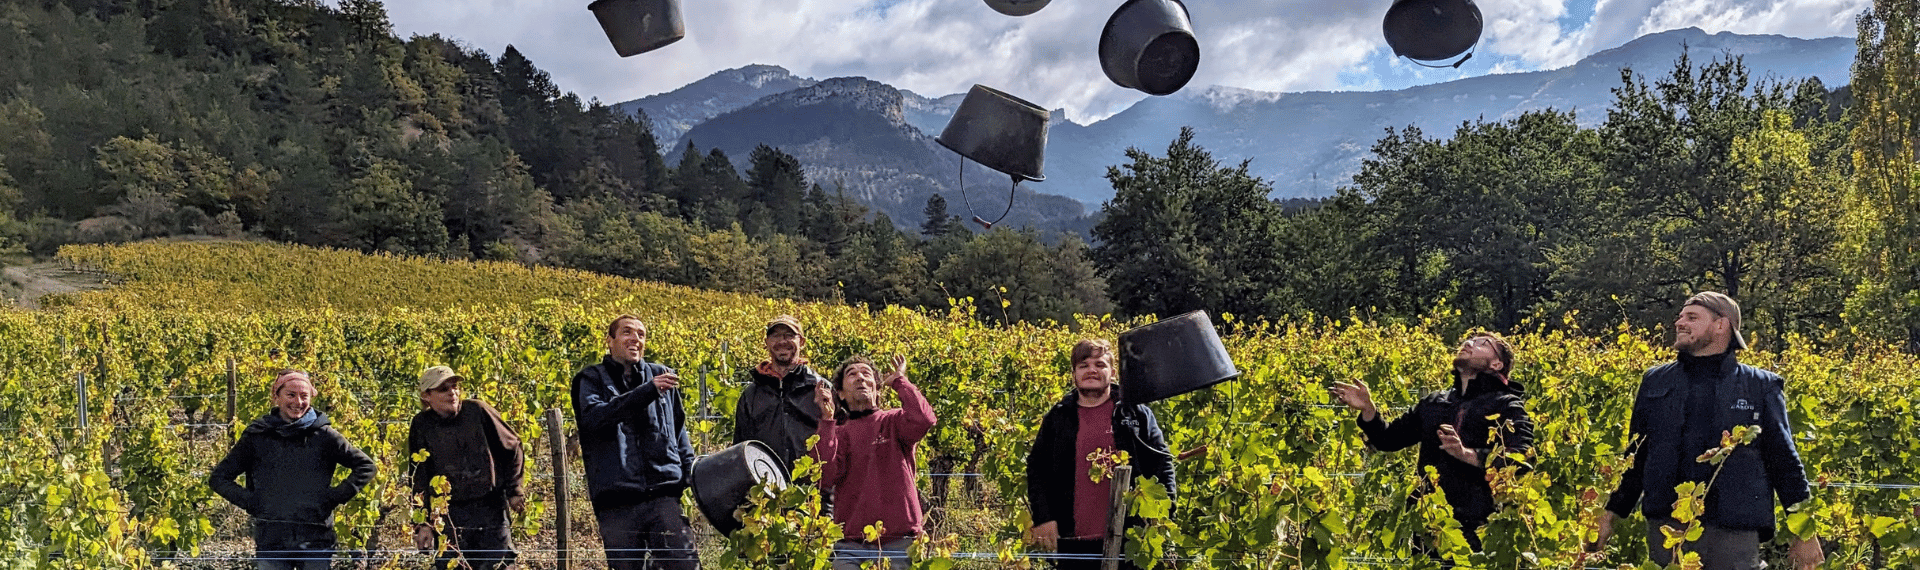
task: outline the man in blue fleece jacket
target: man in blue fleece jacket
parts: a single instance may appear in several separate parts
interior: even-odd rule
[[[1713,484],[1705,497],[1701,538],[1684,545],[1683,550],[1698,553],[1704,570],[1756,570],[1767,567],[1759,558],[1760,544],[1773,538],[1775,522],[1774,497],[1788,507],[1810,497],[1809,485],[1788,424],[1782,377],[1737,361],[1734,351],[1748,347],[1740,331],[1741,310],[1735,300],[1717,292],[1702,292],[1687,300],[1675,323],[1676,361],[1647,370],[1637,393],[1628,431],[1634,460],[1598,521],[1597,547],[1604,547],[1617,520],[1631,514],[1637,504],[1647,518],[1650,557],[1661,566],[1673,561],[1675,551],[1664,547],[1663,526],[1684,532],[1687,527],[1671,517],[1681,483]],[[1751,444],[1736,446],[1719,468],[1698,458],[1721,445],[1722,434],[1739,425],[1757,426],[1760,432]],[[1825,559],[1817,537],[1791,540],[1790,559],[1795,570],[1811,570]]]

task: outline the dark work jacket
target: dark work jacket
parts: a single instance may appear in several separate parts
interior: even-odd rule
[[[510,499],[523,494],[524,450],[520,438],[501,418],[499,412],[480,400],[468,399],[462,402],[459,413],[450,418],[443,418],[431,409],[421,411],[411,419],[407,449],[411,470],[412,492],[434,496],[430,483],[434,476],[445,476],[450,487],[449,500]],[[422,449],[430,452],[424,461],[414,462],[410,459]]]
[[[1060,533],[1085,534],[1074,519],[1075,478],[1088,476],[1085,472],[1076,473],[1077,438],[1080,430],[1077,393],[1069,392],[1067,396],[1053,406],[1043,418],[1034,443],[1027,457],[1027,479],[1029,506],[1034,526],[1057,520]],[[1121,402],[1120,386],[1113,385],[1111,395],[1115,402],[1112,427],[1116,449],[1129,454],[1134,477],[1152,477],[1166,488],[1171,499],[1177,494],[1175,471],[1164,435],[1152,411],[1144,404],[1125,404]],[[1128,517],[1127,526],[1139,526],[1144,522],[1136,517]]]
[[[770,447],[790,473],[794,461],[808,453],[807,440],[816,434],[820,411],[814,400],[815,387],[825,380],[804,363],[779,378],[764,374],[757,367],[749,371],[750,381],[737,402],[733,443],[756,440]]]
[[[212,490],[253,517],[256,549],[260,551],[289,550],[332,551],[335,541],[332,517],[334,509],[350,500],[376,475],[375,463],[332,428],[326,415],[315,410],[316,420],[308,426],[294,427],[274,410],[250,423],[226,455],[210,472],[209,485]],[[348,467],[350,475],[338,485],[331,484],[336,466]],[[245,485],[235,482],[241,474],[246,476]]]
[[[1423,496],[1430,488],[1424,477],[1425,466],[1433,466],[1439,475],[1439,484],[1458,521],[1466,528],[1479,527],[1495,510],[1491,489],[1485,478],[1487,467],[1463,462],[1442,450],[1438,431],[1442,425],[1453,425],[1464,447],[1478,452],[1487,466],[1498,468],[1508,465],[1508,458],[1490,456],[1495,443],[1503,443],[1509,452],[1525,452],[1530,449],[1533,437],[1533,425],[1525,409],[1525,387],[1516,381],[1503,382],[1499,376],[1483,372],[1470,382],[1464,394],[1456,383],[1453,388],[1424,396],[1409,412],[1388,424],[1378,414],[1373,421],[1357,421],[1370,447],[1380,451],[1395,451],[1419,444],[1418,459],[1422,483],[1413,497]],[[1490,430],[1497,427],[1501,430],[1497,437],[1490,435]]]
[[[673,370],[660,364],[643,362],[628,366],[607,356],[601,363],[582,369],[572,380],[572,403],[580,433],[582,460],[586,468],[589,495],[596,506],[621,506],[665,496],[676,496],[686,488],[695,458],[679,389],[661,390],[652,385],[653,377]]]
[[[1761,531],[1763,541],[1771,538],[1776,520],[1773,499],[1777,494],[1782,504],[1790,507],[1811,495],[1787,418],[1782,377],[1774,373],[1741,364],[1730,354],[1719,369],[1713,418],[1687,417],[1686,404],[1690,388],[1687,374],[1678,361],[1647,370],[1637,392],[1629,425],[1629,438],[1642,438],[1628,453],[1635,453],[1633,466],[1623,475],[1619,488],[1610,496],[1606,509],[1623,517],[1630,515],[1638,502],[1647,518],[1670,517],[1683,462],[1692,461],[1707,450],[1681,449],[1685,423],[1706,420],[1716,433],[1740,425],[1757,425],[1762,429],[1752,444],[1738,446],[1720,467],[1721,472],[1706,496],[1702,520],[1721,528]]]

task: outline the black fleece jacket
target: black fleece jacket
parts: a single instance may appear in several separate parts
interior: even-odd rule
[[[817,385],[825,380],[806,364],[800,364],[778,378],[764,373],[758,368],[749,371],[750,383],[742,392],[736,405],[734,443],[752,440],[760,441],[771,448],[790,472],[794,461],[808,453],[806,441],[815,434],[821,413],[814,400]]]
[[[1055,404],[1043,418],[1033,446],[1027,458],[1028,495],[1032,521],[1036,525],[1057,520],[1060,532],[1080,532],[1074,519],[1074,477],[1086,477],[1086,472],[1075,473],[1076,447],[1080,426],[1076,393],[1071,392]],[[1177,497],[1175,469],[1164,435],[1152,411],[1144,404],[1125,404],[1121,398],[1118,384],[1111,387],[1115,404],[1112,425],[1116,449],[1128,453],[1134,476],[1153,478],[1166,488],[1171,499]],[[1129,516],[1127,526],[1137,526],[1144,521]]]
[[[213,491],[255,518],[254,536],[257,550],[307,549],[331,550],[335,540],[332,524],[332,510],[352,499],[374,476],[377,468],[372,460],[332,428],[326,415],[315,410],[316,420],[306,425],[289,424],[274,410],[253,421],[242,433],[225,458],[212,469],[208,482]],[[350,475],[338,485],[331,484],[336,465],[350,469]],[[235,480],[243,473],[247,477],[244,486]]]
[[[1439,483],[1458,520],[1469,528],[1480,526],[1495,510],[1490,487],[1485,479],[1487,466],[1465,463],[1442,450],[1438,431],[1442,425],[1453,425],[1464,447],[1479,452],[1482,461],[1495,468],[1507,465],[1505,457],[1488,457],[1495,443],[1503,443],[1509,452],[1525,452],[1530,449],[1533,437],[1533,425],[1525,409],[1523,384],[1491,373],[1482,373],[1474,378],[1463,392],[1457,384],[1451,389],[1426,395],[1406,414],[1390,423],[1378,415],[1371,421],[1357,420],[1371,448],[1381,451],[1395,451],[1419,444],[1418,462],[1423,473],[1425,466],[1434,466],[1439,475]],[[1425,494],[1427,486],[1423,483],[1416,497]]]

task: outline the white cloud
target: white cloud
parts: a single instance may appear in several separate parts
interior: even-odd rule
[[[1777,0],[1770,2],[1719,0],[1669,0],[1650,11],[1640,27],[1642,33],[1695,25],[1710,33],[1725,31],[1746,34],[1778,34],[1797,37],[1819,37],[1853,34],[1855,25],[1854,19],[1871,4],[1871,0]]]
[[[1483,11],[1490,13],[1486,40],[1493,52],[1520,57],[1535,69],[1548,69],[1568,65],[1592,53],[1616,47],[1642,35],[1695,26],[1708,33],[1775,34],[1804,38],[1847,36],[1854,34],[1853,18],[1870,5],[1872,0],[1598,0],[1588,21],[1571,34],[1563,35],[1556,21],[1566,13],[1564,0],[1490,0],[1482,3]]]
[[[676,44],[629,58],[618,58],[583,0],[561,3],[531,0],[395,1],[386,6],[401,35],[441,33],[496,56],[512,43],[567,90],[612,103],[671,90],[718,71],[756,63],[773,64],[816,79],[856,74],[929,96],[964,92],[973,83],[987,84],[1050,108],[1066,108],[1070,118],[1084,123],[1119,111],[1146,95],[1110,83],[1101,72],[1096,53],[1101,28],[1120,1],[1057,0],[1033,15],[1015,18],[995,13],[980,0],[682,0],[688,36]],[[1390,2],[1326,2],[1318,0],[1193,0],[1188,3],[1202,48],[1200,67],[1187,90],[1218,84],[1269,91],[1298,91],[1377,86],[1367,75],[1400,73],[1400,61],[1377,69],[1385,49],[1379,22]],[[1597,0],[1589,23],[1566,35],[1559,24],[1572,0],[1481,0],[1487,23],[1481,50],[1502,57],[1500,71],[1522,71],[1562,66],[1645,33],[1695,25],[1711,32],[1776,33],[1806,38],[1852,34],[1852,18],[1872,0]],[[1420,81],[1445,81],[1460,73],[1422,74]]]

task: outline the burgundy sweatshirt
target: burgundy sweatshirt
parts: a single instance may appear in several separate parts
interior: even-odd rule
[[[845,540],[864,541],[864,528],[876,522],[884,522],[883,541],[923,533],[923,514],[916,486],[914,448],[937,421],[933,409],[917,388],[904,377],[899,377],[890,384],[902,403],[903,408],[883,410],[838,425],[832,421],[820,421],[817,431],[820,438],[813,452],[816,459],[822,462],[821,488],[835,491],[834,519],[843,526]]]

